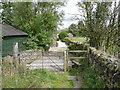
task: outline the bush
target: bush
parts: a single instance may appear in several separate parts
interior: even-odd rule
[[[64,38],[66,44],[68,45],[69,43],[69,38],[67,37]]]
[[[42,48],[46,49],[46,45],[51,46],[49,45],[53,42],[52,41],[48,36],[48,33],[41,33],[43,34],[39,33],[34,36],[32,36],[25,42],[22,43],[26,46],[27,49],[37,49],[41,47],[44,47]],[[47,48],[48,48],[48,47],[47,46]]]
[[[28,41],[23,42],[23,45],[27,46],[26,47],[26,49],[37,49],[38,48],[38,44],[36,42],[38,39],[34,37],[32,37],[27,40]]]
[[[65,37],[69,36],[68,35],[68,32],[64,30],[60,32],[62,33],[59,34],[59,39],[63,41],[64,41]]]

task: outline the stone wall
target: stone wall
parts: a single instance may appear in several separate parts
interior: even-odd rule
[[[98,73],[99,73],[101,78],[104,78],[105,81],[107,81],[107,86],[113,88],[115,87],[120,88],[120,59],[118,59],[113,56],[108,55],[105,53],[97,50],[93,47],[90,47],[89,44],[85,43],[76,42],[72,41],[69,39],[66,40],[66,44],[70,45],[69,46],[69,49],[76,50],[88,50],[87,55],[88,53],[87,57],[88,55],[88,61],[87,59],[89,66],[96,66],[98,67],[93,67],[97,74]]]
[[[112,56],[110,56],[105,53],[99,51],[99,53],[95,48],[91,47],[88,47],[89,51],[88,49],[89,63],[89,65],[95,65],[93,64],[97,65],[96,72],[97,70],[100,74],[102,78],[103,77],[108,83],[110,87],[120,87],[120,59],[117,59]]]

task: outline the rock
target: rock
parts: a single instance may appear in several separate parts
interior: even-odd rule
[[[73,34],[72,33],[68,33],[68,37],[71,38],[73,37]]]
[[[76,78],[76,76],[70,76],[69,75],[68,80],[75,80]]]

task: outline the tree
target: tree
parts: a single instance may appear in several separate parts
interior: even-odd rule
[[[78,5],[80,8],[81,6],[85,13],[84,18],[86,19],[84,20],[85,24],[85,30],[88,30],[86,31],[86,35],[89,39],[90,37],[90,45],[92,46],[96,46],[94,47],[98,48],[103,45],[104,41],[105,29],[107,26],[106,24],[108,16],[109,10],[111,3],[107,2],[84,2],[81,4],[82,3],[78,3]]]
[[[68,31],[74,35],[74,36],[78,36],[79,35],[78,26],[75,24],[71,24],[68,29]]]
[[[58,3],[46,2],[39,2],[35,5],[37,5],[36,8],[37,9],[36,18],[33,20],[35,20],[32,27],[32,36],[36,36],[38,40],[36,43],[39,45],[47,45],[45,44],[49,45],[51,44],[53,40],[53,36],[56,31],[57,31],[57,27],[58,25],[61,21],[62,15],[64,14],[58,13],[58,12],[56,8],[58,8],[62,5],[63,5],[62,3]]]
[[[68,35],[67,31],[64,30],[63,29],[59,35],[59,40],[60,38],[63,42],[64,41],[65,37],[69,36]]]
[[[118,44],[117,42],[118,50],[118,58],[120,58],[120,2],[119,0],[118,11]]]
[[[29,30],[31,30],[31,26],[33,22],[33,20],[35,16],[34,17],[33,7],[33,3],[31,2],[18,2],[14,3],[14,10],[13,15],[14,13],[13,20],[13,25],[28,33],[32,32]]]
[[[53,35],[57,30],[57,25],[61,23],[61,18],[62,20],[63,13],[60,13],[56,10],[64,4],[60,2],[36,2],[38,3],[30,2],[13,2],[15,3],[8,3],[9,5],[13,4],[9,8],[8,6],[4,8],[3,9],[2,15],[4,15],[3,22],[7,24],[12,25],[28,33],[30,38],[28,40],[25,44],[28,46],[33,47],[34,47],[33,45],[39,46],[42,45],[44,46],[48,44],[49,45],[50,45],[52,41]],[[8,19],[8,17],[7,12],[8,12],[11,7],[12,9],[12,11],[10,11],[12,18],[10,18],[9,23],[7,23]],[[8,2],[5,2],[3,6],[5,6],[7,3]],[[5,12],[6,12],[5,15],[4,13]]]
[[[80,28],[78,29],[82,30],[82,35],[86,37],[90,38],[90,45],[96,47],[98,49],[103,48],[104,46],[104,51],[109,52],[109,54],[116,55],[117,50],[118,52],[119,46],[119,37],[120,35],[118,35],[119,33],[119,5],[117,6],[116,2],[84,2],[80,2],[76,5],[78,5],[78,7],[82,8],[82,9],[84,13],[83,20],[85,23],[85,24],[82,29]],[[114,6],[113,10],[112,8],[112,3]]]
[[[12,25],[13,19],[12,21],[13,15],[13,3],[9,2],[2,2],[1,5],[3,10],[1,15],[2,17],[2,22],[3,24],[7,24]]]

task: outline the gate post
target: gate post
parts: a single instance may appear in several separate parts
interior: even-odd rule
[[[13,57],[16,62],[17,66],[16,64],[17,67],[19,62],[18,59],[18,42],[14,42],[13,45]]]
[[[64,72],[68,71],[67,70],[67,51],[65,49],[64,54]]]

